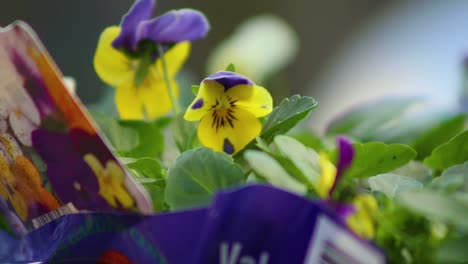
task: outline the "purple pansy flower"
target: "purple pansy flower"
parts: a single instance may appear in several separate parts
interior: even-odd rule
[[[132,52],[137,52],[139,43],[144,40],[150,40],[157,43],[170,45],[178,42],[187,41],[194,41],[204,37],[208,32],[210,27],[206,18],[201,12],[190,9],[181,9],[168,12],[161,16],[151,19],[151,15],[156,3],[156,0],[140,0],[135,2],[131,9],[123,18],[121,24],[121,32],[117,38],[112,43],[113,47],[117,49],[125,49]]]
[[[73,129],[67,134],[39,129],[32,133],[33,147],[38,153],[47,165],[47,173],[51,184],[55,192],[61,200],[65,203],[71,202],[77,209],[87,209],[108,210],[112,209],[98,193],[99,187],[97,179],[94,173],[83,158],[83,154],[79,152],[73,143],[72,138],[83,136],[87,134],[79,129]],[[91,135],[88,135],[86,139],[80,142],[89,142]],[[95,146],[99,146],[97,136]]]

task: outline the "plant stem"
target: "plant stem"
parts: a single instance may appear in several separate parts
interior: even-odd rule
[[[163,49],[161,45],[159,44],[156,46],[158,47],[158,51],[161,61],[164,79],[169,93],[170,99],[174,109],[175,114],[178,115],[180,111],[179,108],[175,95],[170,82],[169,74],[167,68],[166,62]]]

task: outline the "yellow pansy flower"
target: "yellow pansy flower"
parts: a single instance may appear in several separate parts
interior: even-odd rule
[[[375,235],[375,226],[374,215],[378,210],[378,204],[374,196],[370,194],[363,194],[355,196],[352,202],[355,209],[355,213],[350,217],[348,218],[347,223],[350,228],[360,236],[366,239],[372,239]]]
[[[223,151],[228,154],[234,154],[241,150],[251,141],[261,133],[262,125],[258,118],[265,116],[272,111],[272,98],[269,92],[265,88],[256,85],[249,79],[233,72],[222,71],[205,78],[202,82],[198,94],[186,111],[184,118],[189,121],[200,121],[197,133],[200,141],[203,145],[217,151]]]
[[[112,206],[116,208],[120,205],[125,208],[129,208],[133,207],[134,203],[133,199],[126,188],[124,184],[125,178],[125,172],[118,166],[116,162],[112,160],[108,160],[105,165],[105,167],[103,167],[100,161],[92,154],[87,154],[84,156],[84,160],[92,170],[96,176],[98,180],[99,186],[99,194]]]
[[[113,47],[112,43],[120,33],[121,29],[115,25],[104,30],[100,37],[94,60],[94,66],[97,73],[104,82],[117,88],[115,98],[116,107],[122,119],[135,119],[154,118],[162,116],[168,113],[172,109],[172,105],[168,89],[164,79],[161,58],[156,59],[149,68],[145,78],[137,87],[135,83],[136,72],[142,59],[135,58],[131,58]],[[175,76],[187,58],[190,51],[191,44],[188,42],[182,42],[175,45],[167,51],[164,55],[172,89],[176,97],[178,97],[178,87],[174,79]]]

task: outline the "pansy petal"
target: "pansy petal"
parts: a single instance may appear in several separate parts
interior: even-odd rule
[[[115,101],[117,110],[119,114],[122,119],[144,119],[143,110],[143,103],[140,98],[138,89],[131,84],[127,85],[119,86],[116,91],[115,96]]]
[[[123,53],[111,46],[111,43],[120,32],[120,28],[116,26],[105,28],[100,37],[94,59],[94,67],[96,72],[101,79],[108,84],[115,86],[117,86],[133,82],[134,76],[134,70],[132,67],[132,61],[127,58]]]
[[[250,86],[255,84],[251,81],[251,80],[244,76],[234,72],[226,71],[220,71],[207,77],[203,80],[203,82],[208,81],[215,81],[221,84],[227,89],[228,89],[237,85],[248,85]]]
[[[251,86],[247,85],[238,85],[233,87],[226,92],[228,96],[232,97],[236,102],[236,106],[237,106],[252,113],[257,117],[262,117],[269,114],[272,110],[273,106],[273,100],[269,92],[263,87],[255,85]]]
[[[134,51],[137,47],[138,41],[136,38],[136,33],[138,25],[143,21],[147,20],[151,17],[155,4],[155,0],[137,0],[134,4],[122,19],[121,26],[122,30],[118,36],[112,43],[112,46],[117,49],[124,48]]]
[[[196,10],[190,9],[181,9],[168,12],[163,15],[147,21],[141,22],[138,27],[137,40],[149,39],[157,43],[174,43],[186,41],[194,41],[204,37],[208,32],[210,27],[208,21],[204,15],[204,14]]]
[[[259,120],[252,114],[247,111],[240,109],[235,109],[233,114],[236,119],[232,121],[233,125],[232,127],[227,123],[223,126],[218,127],[217,129],[212,115],[206,115],[200,122],[198,130],[198,137],[201,143],[205,146],[213,149],[216,151],[221,151],[230,154],[234,154],[241,150],[256,137],[260,134],[262,125]]]
[[[205,82],[202,82],[197,95],[192,104],[188,107],[184,116],[184,119],[188,121],[197,121],[201,119],[205,115],[206,115],[211,108],[216,102],[216,98],[219,98],[224,92],[224,87],[220,83],[213,81],[209,81]]]
[[[351,164],[353,160],[354,156],[354,148],[351,141],[350,141],[344,137],[338,135],[337,139],[338,153],[337,170],[336,179],[330,191],[331,193],[340,180],[343,175],[345,171]]]
[[[170,112],[172,108],[172,103],[168,91],[167,85],[163,80],[149,76],[147,81],[144,82],[141,86],[137,88],[139,93],[138,95],[139,97],[147,118],[155,118],[160,117]],[[170,83],[176,97],[178,99],[179,92],[177,83],[171,78]]]
[[[317,188],[317,192],[321,198],[325,198],[328,197],[330,191],[335,181],[336,177],[336,169],[332,162],[328,159],[327,155],[323,153],[320,153],[320,162],[321,174]]]
[[[178,73],[180,69],[187,59],[190,52],[191,46],[190,42],[182,42],[172,46],[169,50],[164,53],[164,59],[166,63],[167,70],[170,77],[174,77]],[[162,62],[160,58],[158,58],[155,63],[155,69],[159,77],[163,80],[163,73]]]

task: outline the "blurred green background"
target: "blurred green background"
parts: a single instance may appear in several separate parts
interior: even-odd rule
[[[191,55],[184,69],[184,75],[189,82],[197,83],[206,76],[209,58],[223,40],[229,39],[237,27],[247,19],[260,14],[273,14],[284,20],[296,34],[297,53],[283,68],[270,76],[266,82],[260,81],[254,76],[249,76],[274,92],[276,100],[289,94],[298,93],[315,97],[320,104],[311,117],[311,125],[323,125],[329,117],[358,102],[383,96],[406,95],[426,95],[436,103],[455,106],[462,86],[463,59],[468,53],[468,22],[468,1],[461,0],[443,1],[412,1],[336,0],[332,1],[304,0],[286,1],[282,0],[192,1],[185,0],[175,1],[159,0],[154,15],[159,15],[171,9],[190,7],[203,11],[210,21],[212,28],[207,38],[194,43]],[[26,21],[36,30],[64,74],[76,78],[78,94],[85,103],[92,104],[101,97],[106,89],[93,70],[92,61],[99,35],[104,28],[110,25],[118,25],[122,16],[133,5],[133,0],[86,0],[74,1],[52,0],[33,1],[29,0],[17,0],[0,2],[0,25],[4,26],[18,19]],[[252,39],[245,38],[235,52],[250,52],[246,46],[259,35],[251,35]],[[274,48],[277,43],[269,43],[264,49]],[[272,28],[269,36],[274,36],[277,32]],[[189,88],[185,82],[182,87]]]
[[[368,0],[350,1],[345,0],[331,1],[321,1],[299,0],[292,1],[274,0],[248,0],[226,1],[213,0],[203,1],[168,1],[160,0],[157,4],[155,15],[161,14],[167,10],[186,7],[198,9],[204,12],[210,21],[212,29],[207,38],[195,43],[187,67],[200,80],[204,77],[206,60],[213,48],[231,33],[237,25],[247,18],[257,14],[269,13],[278,15],[284,18],[299,35],[300,49],[295,61],[288,67],[284,74],[288,86],[295,92],[303,92],[306,85],[320,69],[322,65],[333,52],[369,15],[386,6],[385,2]],[[103,84],[95,74],[92,65],[92,60],[99,35],[106,26],[119,24],[121,17],[132,4],[133,0],[84,0],[76,1],[48,0],[42,1],[16,0],[14,1],[1,1],[0,6],[0,25],[4,26],[18,19],[26,21],[35,29],[65,75],[74,76],[77,82],[77,91],[84,103],[91,103],[97,100],[103,92],[100,88]]]

